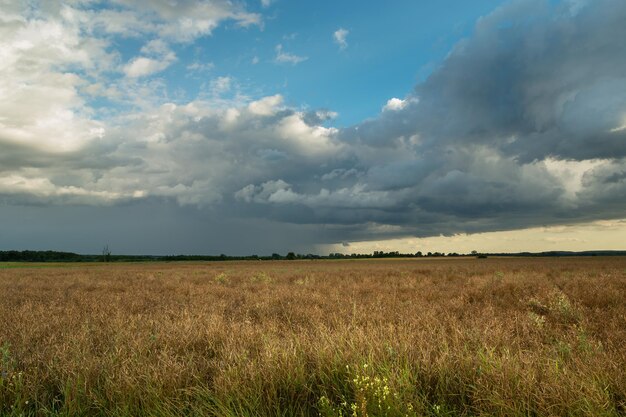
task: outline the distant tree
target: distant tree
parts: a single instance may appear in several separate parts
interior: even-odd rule
[[[102,261],[105,262],[110,262],[111,258],[111,252],[108,245],[105,245],[102,251]]]
[[[274,260],[278,260],[282,257],[277,253],[273,253],[271,256],[272,259]]]
[[[295,260],[296,258],[296,256],[294,252],[289,252],[286,257],[287,260]]]

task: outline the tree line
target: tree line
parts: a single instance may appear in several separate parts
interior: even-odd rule
[[[350,259],[393,258],[427,258],[450,257],[471,257],[484,258],[494,256],[541,257],[584,256],[626,256],[626,251],[588,251],[578,252],[556,251],[533,253],[529,252],[513,253],[480,253],[473,251],[468,254],[433,252],[422,253],[421,251],[410,253],[375,251],[369,254],[351,253],[353,254],[332,253],[328,255],[304,254],[289,252],[285,255],[274,253],[262,256],[257,255],[231,256],[225,254],[215,255],[167,255],[163,256],[141,255],[114,255],[106,245],[101,254],[78,254],[70,252],[18,250],[0,251],[0,262],[132,262],[155,261],[173,262],[178,261],[258,261],[281,260]]]

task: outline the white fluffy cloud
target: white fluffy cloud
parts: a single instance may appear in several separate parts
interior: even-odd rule
[[[170,61],[166,60],[162,61],[156,59],[144,57],[137,57],[132,60],[124,67],[124,71],[127,76],[131,78],[135,78],[147,76],[161,71],[168,67],[170,65]]]
[[[348,44],[347,41],[347,37],[349,33],[349,31],[343,28],[339,28],[333,33],[333,37],[334,41],[342,50],[347,48]]]
[[[392,98],[387,101],[387,102],[383,108],[383,111],[397,111],[402,109],[406,106],[407,102],[404,100],[396,98]]]
[[[268,116],[274,114],[280,107],[283,101],[283,97],[280,95],[276,95],[272,96],[268,96],[256,101],[251,102],[248,106],[248,110],[253,114],[263,116]]]
[[[81,37],[81,28],[68,11],[48,20],[28,18],[18,14],[4,16],[5,21],[0,27],[0,144],[10,144],[18,146],[27,146],[54,153],[75,150],[90,140],[102,137],[105,125],[92,119],[89,108],[85,106],[85,98],[79,93],[91,84],[88,78],[111,68],[110,63],[115,61],[115,55],[108,52],[100,40]],[[73,72],[73,68],[81,68],[81,73]]]
[[[175,54],[167,45],[163,40],[157,39],[149,42],[140,49],[142,55],[134,58],[124,66],[123,70],[127,77],[136,78],[148,76],[162,71],[171,65],[177,59]]]
[[[163,197],[175,199],[181,204],[204,206],[222,201],[244,185],[278,174],[276,167],[289,177],[302,166],[315,166],[342,150],[335,138],[336,129],[307,125],[304,121],[305,114],[281,108],[282,97],[270,96],[260,100],[229,108],[216,107],[212,102],[195,101],[181,106],[168,103],[155,109],[118,117],[114,124],[109,125],[102,137],[85,143],[64,160],[43,153],[37,167],[24,160],[11,170],[13,181],[3,183],[2,193],[17,196],[29,194],[29,201],[35,198],[52,201],[71,194],[93,197],[100,202],[105,194],[108,200],[144,197]],[[70,180],[60,173],[74,165],[75,176]],[[93,152],[98,152],[99,163],[95,166],[87,160]],[[277,165],[279,159],[290,160],[287,164]]]

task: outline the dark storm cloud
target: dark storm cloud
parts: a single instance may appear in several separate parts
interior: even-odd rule
[[[339,141],[348,146],[352,159],[345,158],[344,165],[322,174],[328,194],[302,192],[303,182],[279,177],[289,185],[275,194],[283,204],[307,206],[300,221],[361,224],[371,222],[402,226],[394,232],[422,235],[468,231],[498,230],[588,219],[620,216],[615,207],[624,207],[622,184],[626,150],[626,88],[626,2],[611,0],[588,2],[563,2],[555,6],[546,1],[513,1],[478,21],[473,36],[458,43],[439,68],[397,107],[386,109],[379,117],[338,132]],[[571,161],[602,161],[611,168],[601,166],[587,173],[577,189],[568,191],[567,177],[574,174],[552,169],[563,164],[575,171],[587,169]],[[362,173],[347,180],[338,174],[348,171]],[[250,200],[272,204],[271,195]],[[272,212],[280,218],[285,213],[275,203]],[[601,180],[597,171],[608,170],[612,173]]]
[[[458,43],[443,63],[424,83],[417,86],[411,97],[419,100],[398,111],[383,113],[379,119],[364,123],[344,132],[342,137],[374,146],[388,146],[391,139],[418,134],[423,139],[422,147],[427,149],[480,144],[496,148],[523,161],[541,160],[549,156],[570,159],[614,158],[626,156],[626,131],[610,131],[623,123],[626,104],[626,53],[623,41],[626,37],[626,3],[614,0],[597,0],[575,9],[566,2],[557,7],[550,7],[546,1],[531,0],[512,2],[479,21],[472,37]]]
[[[613,210],[618,216],[623,214],[626,207],[626,160],[620,160],[613,163],[600,166],[585,173],[583,179],[584,189],[579,193],[579,198],[586,204],[592,207],[603,206],[606,211]]]

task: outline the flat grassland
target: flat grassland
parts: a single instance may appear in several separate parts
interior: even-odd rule
[[[481,416],[504,415],[533,416],[626,416],[626,258],[461,259],[117,264],[67,265],[0,268],[0,415],[86,415],[345,416]]]

